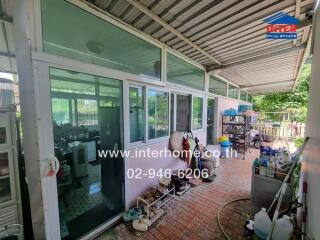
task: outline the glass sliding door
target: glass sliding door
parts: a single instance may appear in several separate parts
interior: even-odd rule
[[[122,128],[122,81],[65,70],[50,68],[50,76],[54,142],[55,154],[59,161],[61,166],[57,174],[57,182],[61,239],[77,239],[85,235],[114,217],[124,211],[125,207],[124,196],[124,165],[122,157],[112,158],[107,155],[103,155],[103,151],[121,150],[123,145]]]

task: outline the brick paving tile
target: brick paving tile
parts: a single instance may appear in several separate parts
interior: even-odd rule
[[[190,240],[220,240],[225,239],[218,226],[217,219],[217,214],[220,207],[228,201],[238,198],[250,197],[251,177],[251,167],[254,160],[259,153],[256,149],[247,154],[246,161],[241,158],[220,159],[220,166],[216,172],[217,176],[214,182],[210,183],[202,183],[192,188],[182,196],[173,198],[164,208],[167,213],[152,227],[145,233],[141,237],[137,237],[122,223],[108,230],[98,237],[97,240],[108,240],[119,239],[130,240],[134,239],[159,240],[173,239]],[[232,239],[247,239],[242,236],[243,232],[243,226],[250,208],[250,201],[240,201],[229,205],[221,211],[221,221],[225,230]]]

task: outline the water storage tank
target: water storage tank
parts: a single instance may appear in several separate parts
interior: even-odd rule
[[[14,103],[14,90],[13,92],[14,87],[14,83],[12,80],[4,78],[0,78],[0,106],[9,105],[15,104]]]

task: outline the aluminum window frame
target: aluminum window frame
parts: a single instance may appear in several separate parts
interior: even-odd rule
[[[170,136],[170,118],[171,116],[170,111],[170,107],[171,95],[169,90],[153,86],[145,86],[145,95],[146,99],[145,103],[147,111],[146,118],[146,122],[145,126],[147,131],[146,133],[147,135],[146,142],[147,146],[149,144],[159,143],[158,142],[169,140]],[[168,93],[168,134],[165,136],[160,137],[151,139],[149,139],[149,125],[148,121],[149,117],[148,108],[148,95],[147,97],[148,90],[152,90],[159,91],[163,92]]]
[[[146,114],[147,116],[146,107],[146,91],[145,86],[137,84],[133,84],[129,83],[128,86],[128,100],[129,122],[128,127],[129,131],[129,135],[128,140],[129,141],[128,145],[131,147],[143,146],[146,142],[147,136],[146,129],[145,124],[146,126]],[[143,120],[144,125],[144,129],[143,140],[139,141],[135,141],[131,142],[131,133],[130,114],[130,88],[134,88],[141,89],[142,91],[142,96],[144,104],[143,103],[144,115],[144,122]]]

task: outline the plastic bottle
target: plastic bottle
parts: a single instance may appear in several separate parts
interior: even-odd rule
[[[267,159],[263,159],[263,161],[261,158],[262,162],[262,163],[259,168],[259,174],[262,176],[266,176],[267,174],[267,167],[268,161]]]
[[[271,159],[267,164],[267,176],[273,178],[275,177],[275,171],[276,167],[275,163],[273,159]]]
[[[267,213],[265,208],[262,208],[254,217],[254,233],[260,238],[264,240],[267,239],[268,233],[271,226],[271,221]]]
[[[272,240],[289,240],[292,232],[293,232],[293,227],[290,221],[290,218],[286,215],[283,216],[283,217],[277,220],[274,228],[272,236]]]
[[[259,158],[256,158],[253,165],[254,166],[255,174],[259,174],[259,169],[260,163]]]

